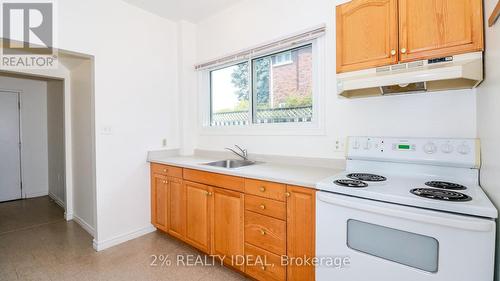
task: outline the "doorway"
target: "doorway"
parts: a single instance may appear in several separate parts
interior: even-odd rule
[[[20,126],[21,122],[20,118],[20,93],[0,90],[0,202],[22,199],[21,164],[21,131]]]

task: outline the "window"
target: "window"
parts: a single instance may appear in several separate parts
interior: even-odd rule
[[[311,43],[300,47],[252,59],[241,63],[210,71],[210,85],[211,103],[210,126],[216,126],[247,125],[252,124],[294,123],[312,122],[313,116],[313,48]]]
[[[245,125],[248,124],[249,118],[250,103],[249,102],[249,84],[248,75],[249,63],[245,62],[239,64],[216,70],[210,72],[211,98],[211,126]]]

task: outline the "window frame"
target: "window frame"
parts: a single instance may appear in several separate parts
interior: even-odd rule
[[[198,129],[200,135],[326,135],[324,118],[325,70],[326,55],[325,48],[325,37],[320,37],[313,40],[301,43],[291,48],[276,49],[256,56],[235,61],[199,72],[198,78],[199,124]],[[254,106],[253,81],[254,77],[249,77],[249,113],[247,125],[215,126],[211,126],[212,103],[211,86],[211,72],[242,63],[247,62],[249,69],[249,73],[253,72],[252,66],[253,60],[290,50],[290,51],[308,45],[312,45],[313,69],[313,98],[313,114],[311,122],[264,123],[253,123],[253,110]]]

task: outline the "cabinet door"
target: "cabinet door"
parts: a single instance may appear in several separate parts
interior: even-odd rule
[[[168,181],[166,177],[159,175],[153,174],[151,178],[151,221],[154,226],[164,231],[168,231]]]
[[[400,44],[401,61],[408,61],[432,58],[469,52],[483,50],[484,45],[483,40],[483,17],[482,0],[399,0]]]
[[[315,191],[311,189],[292,186],[287,186],[287,193],[288,198],[287,203],[287,257],[309,257],[313,258],[315,255]],[[314,266],[301,266],[290,264],[287,268],[287,280],[315,280],[315,270]]]
[[[230,191],[218,188],[213,188],[213,220],[212,235],[213,239],[212,250],[212,255],[225,256],[224,262],[230,266],[231,266],[242,271],[244,270],[244,264],[239,265],[232,262],[235,261],[242,262],[241,258],[243,257],[244,253],[244,194],[238,192]]]
[[[186,241],[203,252],[210,253],[210,243],[211,245],[210,232],[211,202],[210,198],[212,194],[211,188],[205,185],[189,182],[183,182],[186,190]]]
[[[337,73],[375,67],[397,63],[398,59],[398,33],[397,0],[354,0],[350,2],[336,7],[337,48]]]
[[[184,240],[186,232],[186,190],[181,179],[173,178],[169,178],[169,185],[168,189],[169,193],[169,234],[180,239]]]

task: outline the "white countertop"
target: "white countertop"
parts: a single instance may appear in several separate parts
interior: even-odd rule
[[[181,167],[228,175],[255,179],[282,183],[313,188],[316,188],[316,183],[326,178],[344,171],[339,168],[332,168],[318,167],[303,165],[294,165],[278,163],[258,163],[251,166],[229,169],[209,166],[203,164],[215,161],[222,160],[203,156],[170,156],[166,157],[158,156],[153,156],[148,159],[149,162],[164,164]]]

